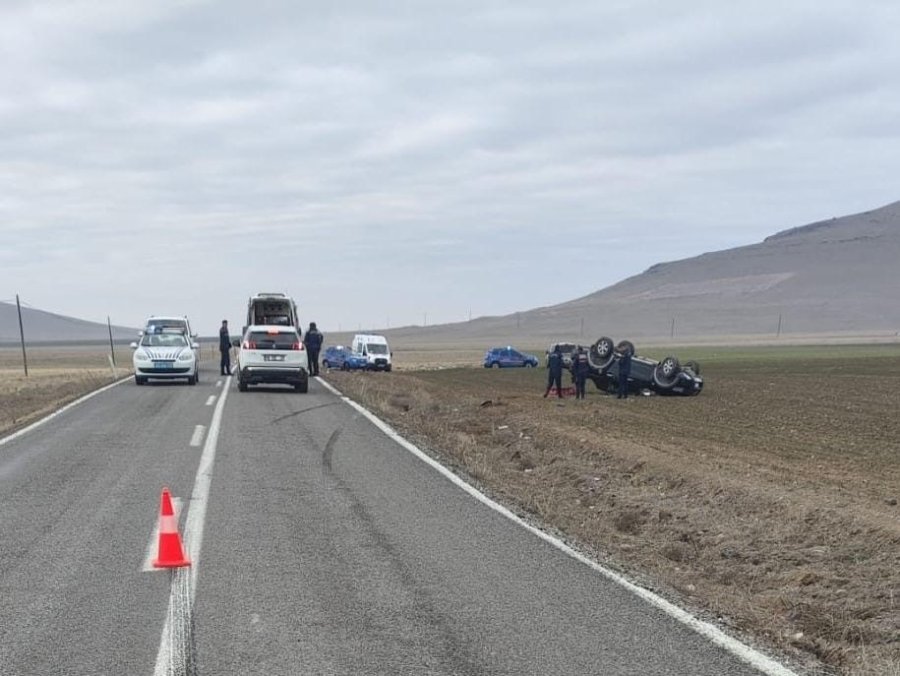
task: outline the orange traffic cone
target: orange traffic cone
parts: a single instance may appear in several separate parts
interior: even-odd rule
[[[184,554],[180,537],[177,527],[177,520],[175,516],[170,492],[168,488],[162,489],[159,523],[158,556],[153,562],[153,566],[159,568],[170,568],[190,566],[191,562]]]

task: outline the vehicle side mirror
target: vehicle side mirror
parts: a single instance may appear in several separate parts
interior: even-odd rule
[[[200,346],[199,343],[195,342],[192,342],[191,347],[192,349],[197,350],[201,347]]]
[[[137,349],[138,345],[138,343],[136,342],[131,342],[130,344],[130,348],[133,349]]]
[[[240,347],[241,343],[241,341],[237,339],[233,339],[231,343],[233,347]]]

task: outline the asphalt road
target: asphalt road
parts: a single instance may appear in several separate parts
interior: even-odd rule
[[[306,395],[275,387],[242,393],[207,368],[199,385],[117,385],[0,446],[0,675],[197,674],[449,674],[748,675],[762,672],[472,496],[382,432],[369,419],[315,381]],[[177,572],[145,570],[163,485],[184,502],[180,522],[193,567]],[[186,667],[171,653],[190,652]]]

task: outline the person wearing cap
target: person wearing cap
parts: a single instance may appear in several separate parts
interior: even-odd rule
[[[231,343],[227,320],[223,319],[219,334],[219,347],[221,356],[220,363],[220,375],[231,375],[231,366],[230,359]]]
[[[304,340],[304,343],[308,352],[309,362],[309,374],[312,376],[319,376],[319,354],[324,340],[324,336],[318,330],[315,322],[310,322],[309,327]]]

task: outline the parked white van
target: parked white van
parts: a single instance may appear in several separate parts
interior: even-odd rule
[[[367,334],[358,334],[354,336],[351,346],[352,351],[361,354],[367,359],[367,370],[382,370],[388,372],[392,371],[392,356],[387,339],[383,335]]]
[[[246,320],[241,334],[246,332],[248,326],[260,325],[273,326],[286,326],[300,329],[299,317],[296,303],[292,298],[283,293],[277,292],[265,292],[249,297]]]

